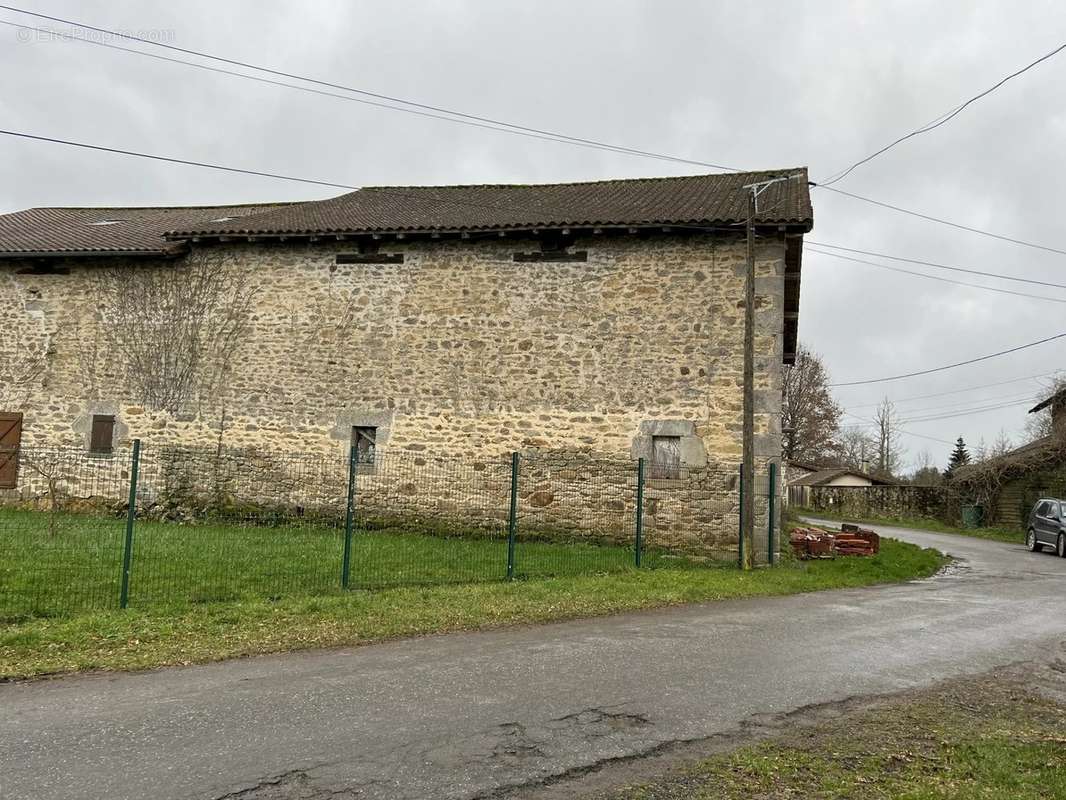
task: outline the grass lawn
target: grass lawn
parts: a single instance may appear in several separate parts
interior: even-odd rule
[[[973,529],[951,526],[934,519],[926,517],[859,517],[852,515],[844,515],[829,511],[797,508],[792,511],[794,515],[845,521],[919,529],[933,532],[962,535],[971,537],[1020,544],[1024,543],[1024,532],[1018,529],[985,527]]]
[[[908,693],[853,710],[819,715],[816,708],[804,724],[789,724],[784,734],[682,767],[668,777],[612,791],[606,797],[612,800],[784,800],[793,798],[875,800],[902,798],[913,800],[1035,800],[1066,797],[1066,743],[1063,726],[1066,709],[1043,695],[1033,683],[1010,674],[962,679],[930,690]]]
[[[14,678],[90,669],[132,669],[210,661],[246,655],[373,642],[397,637],[593,616],[659,606],[734,598],[779,595],[907,580],[929,576],[946,561],[940,553],[887,539],[879,556],[814,562],[786,561],[776,568],[742,572],[734,569],[690,568],[622,569],[615,573],[526,578],[518,581],[394,588],[312,597],[284,596],[275,601],[259,599],[95,612],[68,618],[31,618],[0,626],[0,678]]]
[[[189,603],[288,598],[344,594],[341,586],[343,530],[339,523],[307,521],[281,525],[201,524],[193,525],[142,521],[136,522],[129,590],[130,606],[143,608]],[[0,511],[0,621],[15,621],[30,616],[58,617],[80,612],[116,608],[119,599],[125,531],[124,519],[75,514],[50,515],[31,511]],[[394,528],[355,531],[350,559],[352,588],[379,588],[388,586],[499,581],[506,577],[507,549],[506,531],[473,531],[464,536],[421,535]],[[515,548],[516,577],[556,577],[628,570],[635,559],[632,548],[576,541],[561,543],[528,540],[520,534]],[[649,549],[643,561],[649,568],[687,563]]]

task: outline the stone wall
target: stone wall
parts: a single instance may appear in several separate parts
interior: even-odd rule
[[[876,486],[818,486],[806,487],[807,507],[814,511],[827,511],[852,517],[857,520],[880,517],[893,518],[924,517],[957,522],[959,510],[957,502],[952,503],[952,495],[941,486],[894,485]]]
[[[403,264],[336,264],[336,254],[357,252],[352,243],[213,245],[176,261],[67,262],[51,273],[15,260],[0,265],[0,411],[22,411],[26,445],[87,445],[91,414],[116,415],[116,446],[136,437],[152,443],[320,453],[345,456],[353,425],[376,426],[381,444],[391,452],[496,459],[513,450],[545,449],[616,457],[643,456],[655,431],[682,430],[686,466],[712,464],[730,476],[741,455],[744,240],[739,234],[654,236],[598,236],[574,242],[574,250],[588,250],[588,263],[514,263],[512,254],[539,250],[536,239],[434,240],[381,243],[381,253],[403,253]],[[168,407],[144,395],[143,383],[131,368],[130,335],[142,330],[167,350],[167,304],[153,318],[123,318],[115,274],[162,281],[199,269],[229,277],[202,335],[204,354],[179,406]],[[782,357],[784,240],[760,237],[757,255],[756,427],[759,462],[778,457]],[[241,291],[251,296],[237,342],[225,343],[224,311]],[[723,514],[703,530],[676,531],[677,536],[734,537],[736,528]]]
[[[349,463],[333,454],[288,453],[276,451],[142,446],[138,463],[137,514],[139,518],[191,525],[219,522],[265,526],[312,522],[335,528],[344,525]],[[507,537],[512,473],[511,457],[453,458],[427,454],[377,451],[373,463],[357,463],[353,495],[356,527],[460,537]],[[517,501],[518,541],[589,542],[633,547],[636,537],[639,469],[636,460],[602,458],[570,451],[531,450],[518,453]],[[647,469],[643,486],[643,544],[645,549],[722,560],[735,559],[739,501],[737,470],[707,464],[680,470],[670,478],[658,478]],[[93,513],[117,520],[125,517],[131,482],[132,449],[124,446],[104,456],[73,448],[22,447],[19,455],[21,476],[18,490],[0,490],[0,507]],[[765,559],[767,540],[766,477],[760,474],[756,492],[756,561]]]

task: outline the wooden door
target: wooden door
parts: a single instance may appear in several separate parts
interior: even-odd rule
[[[652,436],[651,477],[659,479],[676,479],[680,477],[680,436]]]
[[[16,487],[18,474],[18,456],[21,439],[23,415],[19,413],[0,412],[0,489],[10,489]]]

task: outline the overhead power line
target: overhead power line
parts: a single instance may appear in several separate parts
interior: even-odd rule
[[[932,418],[948,414],[961,414],[993,407],[1011,407],[1019,405],[1027,405],[1032,406],[1034,402],[1031,395],[995,398],[964,404],[957,404],[938,407],[932,407],[925,409],[914,409],[907,412],[907,422],[920,421],[926,418]]]
[[[227,172],[277,179],[314,185],[352,190],[360,190],[359,186],[249,169],[160,155],[33,134],[24,132],[0,129],[0,135],[4,135],[96,151]],[[478,208],[495,211],[512,210],[502,206],[475,203],[457,198],[445,197],[437,197],[421,192],[417,195],[397,189],[374,187],[375,193],[407,199]]]
[[[898,432],[911,436],[947,445],[953,445],[954,442],[936,437],[918,433],[905,429],[897,428]]]
[[[900,433],[936,442],[947,445],[952,445],[954,442],[923,434],[916,433],[902,428],[897,427],[895,430]],[[846,428],[874,427],[874,423],[868,420],[864,420],[856,415],[845,412],[845,415],[861,421],[859,423],[843,425],[839,427]]]
[[[921,423],[951,419],[986,413],[992,411],[1002,410],[1028,404],[1032,400],[1025,400],[1008,403],[1004,403],[985,406],[960,411],[937,414],[914,418],[910,418],[906,420],[907,424]]]
[[[992,93],[1014,78],[1019,76],[1043,62],[1055,56],[1066,48],[1066,42],[1018,70],[1006,76],[993,85],[930,122],[923,126],[900,137],[876,151],[854,163],[845,169],[836,173],[828,180],[821,183],[824,188],[843,179],[859,166],[865,164],[909,139],[931,131],[945,124],[955,117],[970,105]]]
[[[404,111],[443,120],[585,147],[589,147],[631,156],[649,158],[738,173],[743,169],[713,162],[651,151],[509,122],[491,117],[459,111],[302,75],[161,42],[154,41],[118,31],[7,5],[0,5],[0,9],[77,27],[118,38],[285,78],[296,80],[369,98],[367,104],[391,110]],[[357,98],[266,79],[173,58],[165,58],[142,51],[50,30],[7,22],[6,24],[168,61],[188,66],[342,99],[356,100]],[[813,188],[823,188],[841,195],[930,221],[1020,245],[1065,255],[1066,251],[1037,244],[971,227],[854,194],[832,187],[810,182]],[[294,178],[247,170],[246,174],[255,174],[289,180]],[[302,182],[335,185],[327,182],[298,179]]]
[[[891,399],[892,403],[897,404],[969,392],[981,389],[1002,386],[1029,380],[1034,380],[1058,374],[1059,370],[1037,374],[1014,379],[956,389],[942,392],[896,399]],[[847,406],[852,410],[863,408],[874,408],[879,405],[881,401],[875,403]]]
[[[807,239],[804,244],[836,250],[887,259],[899,262],[933,267],[939,269],[1015,282],[1062,289],[1066,289],[1066,284],[1061,284],[1045,281],[977,270],[942,264],[934,262],[886,254],[815,241]]]
[[[993,397],[975,398],[927,407],[910,409],[899,412],[911,415],[923,415],[934,412],[950,410],[964,410],[969,407],[978,407],[989,403],[1013,401],[1033,403],[1033,394],[1029,392],[1022,393],[1015,391],[1008,395],[1000,395]],[[849,406],[848,410],[853,410],[867,406]],[[898,410],[898,402],[889,400]],[[875,407],[881,404],[874,404]]]
[[[99,145],[32,134],[24,132],[0,129],[0,134],[15,137],[110,153],[229,172],[270,178],[328,187],[356,190],[361,187],[352,185],[248,169],[146,153]]]
[[[806,247],[806,252],[814,253],[895,272],[945,283],[1030,299],[1060,303],[1066,303],[1066,298],[1060,298],[1021,292],[951,279],[929,274],[878,263],[810,247]]]
[[[139,37],[135,35],[7,5],[0,5],[1,9],[92,31],[118,38],[285,78],[297,80],[331,89],[344,91],[380,102],[361,101],[374,106],[501,132],[566,143],[578,146],[734,172],[744,170],[709,162],[634,148],[524,125],[402,98],[239,60]],[[46,29],[8,23],[20,27],[137,54],[185,65],[305,91],[313,90],[291,84],[268,81],[240,73],[213,68],[174,58],[161,58],[145,52]],[[361,102],[357,98],[322,92],[315,93]]]
[[[961,411],[910,418],[906,418],[902,421],[908,425],[930,422],[936,422],[960,418],[1002,410],[1022,405],[1031,401],[1018,401],[1011,403],[1004,403],[974,408]],[[921,436],[910,431],[896,428],[901,432]],[[876,423],[871,421],[864,424],[871,427],[876,427]],[[859,427],[859,425],[852,426],[848,425],[843,427]]]
[[[831,192],[880,207],[940,224],[1014,244],[1066,256],[1066,250],[1047,246],[964,225],[880,201],[865,197],[836,188],[817,184],[812,184],[818,188],[823,188]]]
[[[879,378],[829,384],[830,388],[861,385],[888,382],[935,373],[988,360],[1023,350],[1066,337],[1066,332],[1005,350],[942,366],[914,372]]]

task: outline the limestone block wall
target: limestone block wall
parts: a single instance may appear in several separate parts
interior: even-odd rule
[[[544,449],[616,458],[643,455],[653,432],[683,427],[686,466],[709,466],[731,477],[741,454],[744,240],[737,234],[649,235],[577,239],[572,249],[588,251],[587,262],[515,263],[513,253],[538,251],[537,239],[427,240],[380,243],[381,253],[403,254],[403,263],[337,264],[337,254],[357,252],[352,242],[233,244],[198,247],[179,260],[70,261],[43,269],[18,261],[0,262],[0,411],[24,413],[24,444],[86,447],[92,414],[115,414],[116,447],[138,437],[147,443],[345,456],[353,425],[373,425],[388,452],[499,460],[511,451]],[[131,376],[130,332],[153,335],[166,362],[168,311],[164,303],[155,318],[123,318],[112,275],[131,270],[163,280],[203,268],[226,275],[250,301],[224,366],[211,359],[223,344],[205,340],[201,370],[179,407],[159,407]],[[784,239],[760,237],[757,252],[756,428],[759,462],[779,458],[784,278]],[[736,536],[729,514],[715,512],[695,520],[677,536]]]

